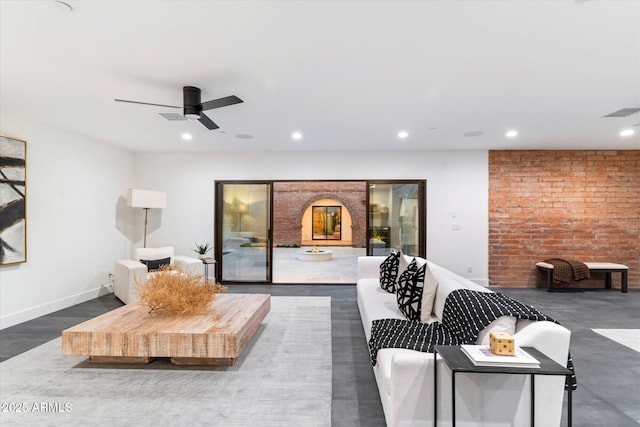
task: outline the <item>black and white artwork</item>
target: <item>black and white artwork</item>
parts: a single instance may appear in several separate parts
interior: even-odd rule
[[[26,262],[26,142],[0,135],[0,265],[8,265]]]

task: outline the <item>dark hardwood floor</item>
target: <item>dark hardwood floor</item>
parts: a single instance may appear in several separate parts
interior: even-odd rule
[[[626,294],[611,290],[558,293],[549,293],[542,289],[512,289],[501,288],[493,290],[507,294],[536,307],[557,320],[572,331],[571,350],[578,378],[578,389],[574,394],[574,426],[640,426],[640,353],[595,334],[591,328],[618,329],[640,329],[640,292],[634,288]],[[337,426],[385,426],[384,417],[357,308],[355,286],[349,285],[231,285],[227,292],[269,293],[275,296],[330,296],[332,300],[332,338],[333,380],[332,425]],[[113,295],[109,294],[0,331],[0,360],[5,360],[60,336],[62,330],[123,305]]]

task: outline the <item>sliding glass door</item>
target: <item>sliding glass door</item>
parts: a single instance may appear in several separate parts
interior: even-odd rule
[[[216,182],[216,241],[215,245],[216,257],[219,263],[217,279],[222,282],[234,282],[271,283],[271,216],[272,184],[262,182]]]
[[[214,250],[217,263],[216,278],[221,283],[352,283],[356,281],[356,257],[364,255],[385,255],[394,250],[400,250],[405,254],[426,257],[426,180],[370,180],[366,181],[218,181],[215,185],[215,221]],[[333,251],[331,259],[311,263],[299,257],[299,252],[312,249],[314,245]]]
[[[426,181],[369,181],[368,202],[369,209],[368,220],[368,247],[367,254],[372,255],[386,255],[392,250],[400,250],[404,253],[409,255],[426,257]]]

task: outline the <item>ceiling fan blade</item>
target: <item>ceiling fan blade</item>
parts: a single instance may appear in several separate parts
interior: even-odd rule
[[[204,111],[236,104],[244,102],[241,99],[234,95],[229,96],[209,101],[201,103],[203,112]]]
[[[218,129],[219,127],[218,125],[213,122],[210,118],[203,113],[201,113],[199,118],[198,120],[206,127],[210,130]]]
[[[155,106],[165,107],[174,108],[184,108],[180,106],[176,106],[161,104],[150,103],[144,102],[135,101],[119,99],[114,99],[114,101],[121,102],[129,103],[146,105]]]

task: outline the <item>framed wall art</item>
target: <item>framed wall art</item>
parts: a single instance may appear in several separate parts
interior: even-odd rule
[[[27,241],[26,236],[26,141],[0,136],[0,266],[16,264],[26,262],[27,251],[26,246]]]

